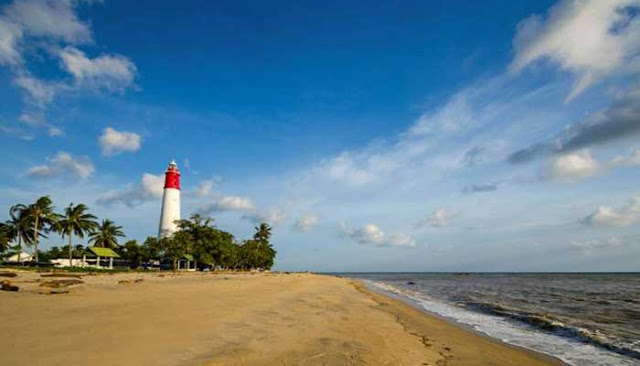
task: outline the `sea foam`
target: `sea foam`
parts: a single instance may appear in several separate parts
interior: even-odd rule
[[[470,327],[477,331],[507,343],[553,356],[571,365],[580,366],[587,365],[600,366],[623,365],[640,365],[640,361],[602,348],[579,339],[537,329],[523,322],[516,322],[504,317],[469,310],[462,306],[445,302],[414,290],[402,289],[380,281],[366,280],[367,285],[371,288],[406,299],[418,305],[426,311],[439,315],[453,321]],[[560,329],[564,329],[564,324],[555,324]]]

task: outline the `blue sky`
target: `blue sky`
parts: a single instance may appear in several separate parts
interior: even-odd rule
[[[638,0],[501,2],[434,1],[408,2],[218,2],[72,1],[17,0],[0,2],[0,144],[7,159],[0,170],[0,208],[50,194],[58,208],[83,201],[98,215],[122,224],[128,237],[141,240],[157,232],[163,169],[175,157],[182,171],[183,217],[197,211],[214,217],[218,225],[242,239],[251,235],[254,224],[263,219],[274,226],[278,270],[338,271],[637,271],[640,252],[640,190],[637,186],[640,162],[640,24]],[[51,236],[44,247],[60,244],[59,238]]]

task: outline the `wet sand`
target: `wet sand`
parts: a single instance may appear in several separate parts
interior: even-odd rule
[[[185,273],[176,275],[169,273],[128,273],[81,277],[83,283],[55,290],[69,293],[47,294],[52,290],[39,284],[56,278],[45,278],[34,272],[20,272],[18,277],[5,279],[20,287],[20,292],[0,292],[0,316],[3,336],[0,342],[0,365],[349,365],[552,365],[561,363],[548,357],[500,343],[453,325],[396,300],[367,290],[362,285],[347,279],[311,274],[219,274]]]

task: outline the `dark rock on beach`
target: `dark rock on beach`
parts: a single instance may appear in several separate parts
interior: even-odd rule
[[[17,292],[19,291],[19,287],[14,285],[13,284],[12,286],[10,281],[3,281],[2,280],[0,289],[3,291]]]

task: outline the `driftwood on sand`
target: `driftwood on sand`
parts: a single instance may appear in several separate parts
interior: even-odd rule
[[[82,276],[77,274],[59,273],[51,273],[47,274],[42,274],[39,276],[44,277],[49,277],[68,278],[73,278],[80,279],[83,277]]]

